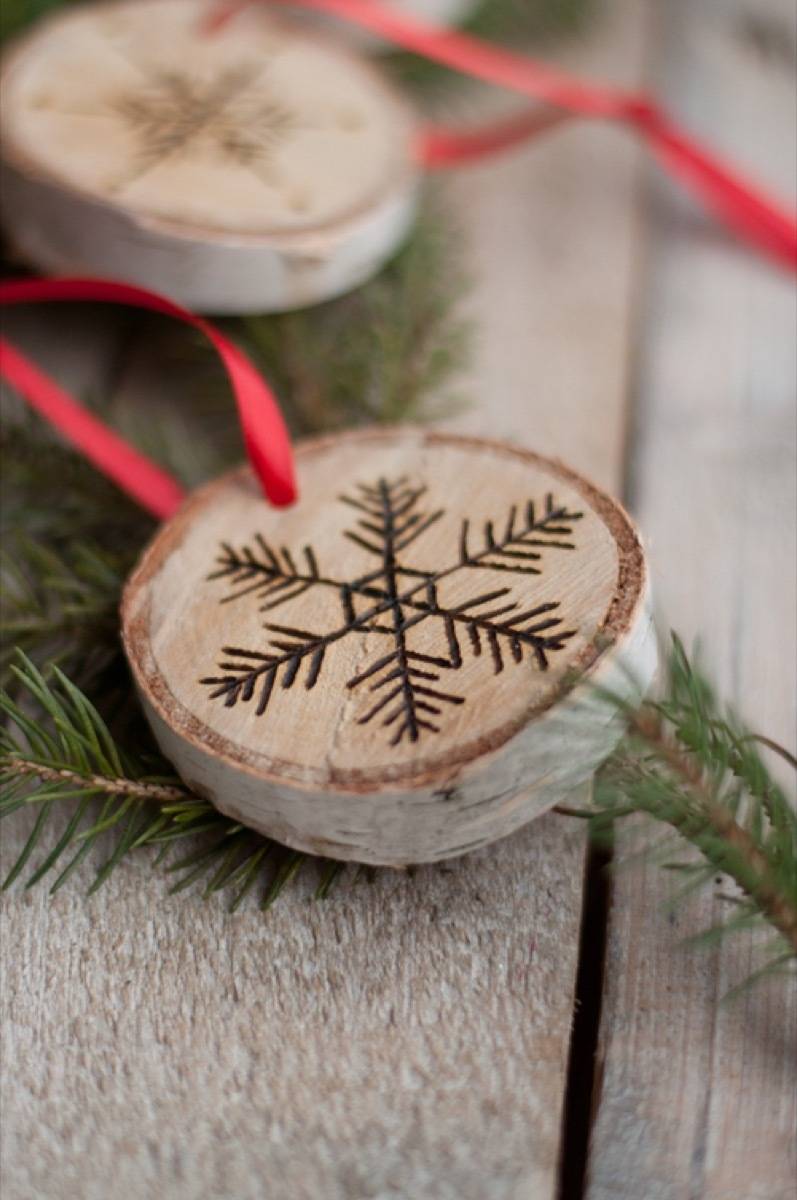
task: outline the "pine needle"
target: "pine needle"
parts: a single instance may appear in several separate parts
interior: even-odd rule
[[[700,852],[702,864],[671,864],[693,876],[675,898],[675,903],[720,875],[735,884],[739,894],[731,897],[740,909],[735,916],[698,936],[697,943],[710,944],[742,931],[774,928],[779,936],[768,951],[774,964],[797,959],[797,811],[769,770],[759,750],[763,746],[793,765],[793,755],[769,739],[749,732],[734,714],[722,708],[704,675],[690,661],[679,639],[673,634],[664,696],[628,713],[628,736],[599,776],[593,809],[587,811],[595,837],[605,836],[617,820],[632,813],[642,813],[667,826]],[[650,858],[655,854],[649,842],[643,852]],[[766,965],[754,977],[766,972]]]
[[[302,435],[366,424],[437,419],[452,412],[460,404],[455,384],[468,358],[469,327],[460,314],[460,299],[468,284],[456,252],[456,230],[438,200],[428,204],[409,239],[396,256],[375,278],[346,296],[306,310],[272,316],[240,318],[227,324],[240,337],[283,401],[295,432]]]
[[[11,669],[19,694],[0,691],[0,706],[8,725],[0,734],[0,819],[27,807],[36,808],[37,815],[29,835],[2,885],[6,889],[21,877],[36,854],[44,855],[27,877],[25,887],[32,887],[50,875],[70,850],[71,857],[50,888],[58,891],[105,834],[116,838],[112,851],[100,866],[88,890],[91,895],[101,888],[122,863],[146,846],[159,847],[158,864],[179,877],[169,890],[174,895],[202,881],[205,898],[223,890],[231,894],[230,911],[237,910],[260,879],[264,885],[263,909],[269,908],[289,885],[308,856],[295,851],[287,851],[218,812],[208,802],[194,795],[155,753],[134,754],[118,745],[107,724],[91,701],[55,666],[42,672],[20,651]],[[46,841],[56,813],[64,808],[70,816],[49,847]],[[164,858],[172,846],[190,844],[189,851],[169,864]],[[327,896],[338,870],[325,875],[323,894]],[[30,705],[35,705],[37,718],[30,716]]]
[[[49,890],[60,889],[106,835],[117,839],[90,886],[97,890],[121,864],[147,846],[157,849],[155,863],[180,876],[173,891],[202,882],[204,896],[230,891],[236,909],[261,880],[264,889],[261,907],[269,908],[291,883],[307,858],[247,831],[188,790],[158,755],[135,704],[120,652],[116,614],[121,583],[152,529],[152,522],[106,480],[59,442],[41,421],[18,409],[5,425],[2,520],[5,538],[2,671],[6,685],[0,700],[9,728],[0,736],[0,818],[30,807],[36,814],[31,831],[2,885],[9,888],[41,854],[25,881],[31,887],[50,877],[66,859]],[[668,836],[646,853],[684,876],[684,895],[721,874],[735,886],[738,913],[702,937],[717,941],[747,928],[776,930],[764,948],[768,959],[750,980],[792,968],[797,954],[797,813],[761,757],[764,749],[795,765],[791,752],[750,731],[719,705],[708,683],[674,638],[664,698],[635,710],[624,708],[629,734],[600,776],[594,808],[559,811],[589,818],[595,836],[609,836],[618,819],[640,812],[667,826]],[[436,417],[457,403],[455,380],[467,356],[467,331],[457,307],[463,284],[448,218],[432,208],[392,263],[357,293],[301,313],[241,319],[228,323],[276,384],[294,430],[308,433],[360,423]],[[135,414],[100,397],[94,405],[102,416],[145,441],[145,449],[190,483],[197,469],[214,474],[241,452],[229,395],[221,386],[170,408],[167,419],[136,423]],[[595,0],[484,0],[468,27],[487,38],[536,39],[575,31],[594,9]],[[458,77],[410,55],[391,54],[385,64],[425,96],[438,94]],[[66,0],[5,0],[0,21],[1,38]],[[326,861],[315,893],[326,898],[346,864]],[[700,863],[673,863],[672,840],[697,849]],[[202,353],[184,332],[172,344],[189,346],[193,368],[204,370]],[[212,461],[186,459],[185,447],[213,446]],[[69,817],[52,841],[49,832],[62,809]],[[373,869],[360,867],[353,877],[373,879]],[[179,861],[167,864],[174,848],[187,848]]]
[[[96,892],[125,860],[145,846],[160,848],[156,863],[178,878],[170,889],[175,895],[199,883],[206,898],[225,891],[235,912],[261,881],[261,909],[268,910],[293,882],[309,856],[279,846],[220,814],[206,801],[192,794],[155,753],[132,754],[120,746],[95,706],[58,668],[41,671],[20,653],[12,670],[21,696],[0,693],[0,705],[10,723],[0,742],[0,818],[30,806],[38,810],[34,826],[2,885],[8,887],[21,877],[38,851],[45,853],[27,878],[26,887],[40,883],[71,849],[72,855],[50,890],[59,889],[105,833],[117,839],[89,889]],[[797,956],[797,814],[760,755],[762,746],[790,762],[789,752],[749,730],[721,708],[707,682],[674,637],[664,697],[627,710],[628,735],[599,778],[594,806],[564,812],[589,818],[595,836],[606,836],[621,817],[642,812],[668,827],[666,836],[639,851],[684,878],[673,905],[723,875],[738,890],[725,893],[736,909],[732,917],[692,939],[692,945],[709,945],[744,931],[775,930],[764,948],[766,960],[750,981],[787,970]],[[325,899],[344,872],[345,863],[322,859],[315,899]],[[70,815],[59,835],[47,846],[53,816],[65,806]],[[673,844],[691,844],[702,856],[697,862],[673,857]],[[163,859],[171,847],[184,845],[190,848],[170,864]],[[353,878],[372,877],[374,872],[359,870]]]

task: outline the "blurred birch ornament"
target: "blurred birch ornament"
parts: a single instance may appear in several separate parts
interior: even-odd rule
[[[657,661],[645,562],[638,536],[621,507],[569,468],[509,445],[408,429],[335,436],[305,443],[297,451],[300,502],[278,513],[267,506],[249,468],[242,468],[200,489],[158,533],[127,584],[121,613],[125,646],[142,703],[161,748],[191,789],[233,818],[291,847],[339,859],[397,866],[454,857],[506,835],[560,801],[594,772],[622,735],[623,716],[600,689],[635,698],[649,685]]]
[[[414,219],[419,177],[414,112],[376,68],[327,36],[253,7],[209,34],[206,21],[214,6],[206,0],[122,0],[77,8],[50,16],[7,49],[2,66],[2,162],[5,228],[18,253],[41,271],[113,277],[162,292],[195,309],[220,313],[268,312],[303,307],[348,291],[374,274],[399,245]]]

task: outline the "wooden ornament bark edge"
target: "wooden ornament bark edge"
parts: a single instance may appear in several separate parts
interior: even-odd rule
[[[324,782],[288,775],[275,758],[245,753],[206,727],[173,698],[154,661],[148,642],[148,611],[141,592],[179,542],[194,511],[234,475],[248,468],[238,468],[198,490],[146,549],[125,587],[122,604],[123,640],[139,694],[160,745],[187,781],[225,812],[296,848],[361,861],[399,865],[462,854],[520,826],[588,778],[619,737],[623,724],[595,690],[596,683],[626,695],[647,687],[655,670],[656,652],[646,565],[638,533],[622,507],[581,475],[556,460],[494,440],[402,427],[323,436],[299,444],[299,457],[315,455],[341,439],[362,444],[407,435],[419,437],[422,445],[456,444],[510,455],[553,472],[577,490],[612,532],[619,554],[618,583],[600,633],[577,659],[578,678],[567,680],[546,705],[526,710],[520,717],[424,770],[335,774]],[[582,754],[573,761],[555,748],[567,741],[569,725],[582,739]],[[388,835],[389,813],[406,812],[408,818]],[[472,832],[477,819],[480,833],[465,840],[453,836],[463,824]],[[628,678],[622,652],[625,647],[639,678]],[[435,808],[444,816],[441,824],[435,818],[423,835]],[[530,789],[512,781],[518,770]],[[535,774],[541,760],[547,765],[540,779]],[[298,818],[307,804],[313,819]]]
[[[421,182],[421,166],[414,153],[419,114],[376,63],[336,39],[334,52],[368,75],[404,122],[407,155],[380,188],[335,219],[299,228],[233,232],[146,215],[61,178],[31,157],[4,119],[0,117],[0,167],[5,213],[3,225],[16,254],[36,268],[60,274],[88,273],[119,278],[166,293],[190,307],[223,315],[284,311],[326,301],[357,286],[372,275],[396,250],[414,222]],[[29,31],[17,37],[0,53],[0,96],[16,60],[20,60],[44,28],[73,19],[81,10],[45,14]],[[329,40],[323,33],[282,15],[269,13],[269,23],[329,48]],[[115,9],[135,0],[104,0],[94,8]]]

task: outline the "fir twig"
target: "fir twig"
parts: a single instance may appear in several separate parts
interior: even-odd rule
[[[231,324],[284,401],[294,431],[305,434],[371,423],[434,419],[450,413],[459,401],[453,386],[467,360],[469,327],[460,313],[460,299],[468,284],[455,249],[456,233],[449,216],[436,201],[427,206],[406,244],[378,275],[352,293],[310,309],[283,314],[235,319]]]
[[[3,636],[0,646],[0,678],[8,684],[15,647],[24,651],[41,663],[47,660],[58,661],[67,673],[77,676],[84,684],[112,667],[119,655],[118,619],[118,600],[124,578],[132,563],[132,555],[109,552],[90,542],[52,548],[21,533],[7,536],[7,545],[0,556],[0,576],[3,584],[0,602],[0,626]]]
[[[81,772],[73,768],[48,766],[9,752],[2,760],[2,767],[16,778],[28,777],[35,778],[42,782],[68,786],[73,793],[87,790],[111,796],[119,796],[164,805],[184,801],[190,793],[180,785],[148,782],[124,777],[115,778],[107,775]],[[45,791],[45,796],[52,793]]]
[[[672,829],[701,853],[702,863],[663,862],[666,867],[681,871],[686,879],[682,897],[721,874],[737,886],[735,917],[708,932],[713,936],[769,924],[778,934],[768,967],[775,971],[797,956],[797,812],[765,764],[758,747],[762,744],[793,764],[793,755],[767,738],[752,734],[734,715],[723,710],[704,676],[690,660],[674,634],[663,698],[627,712],[628,735],[599,778],[594,808],[586,811],[598,836],[604,835],[619,818],[641,812]],[[657,853],[671,856],[672,838],[666,838]]]
[[[0,525],[4,539],[12,535],[58,550],[84,542],[109,553],[134,555],[155,526],[152,519],[85,459],[61,442],[48,424],[4,394],[0,435],[0,454],[2,458]],[[97,403],[91,405],[106,420],[109,414]]]
[[[2,884],[5,889],[15,882],[40,851],[45,852],[27,879],[27,886],[35,885],[65,861],[50,888],[58,890],[104,834],[116,839],[109,854],[99,867],[89,891],[97,891],[121,863],[145,845],[161,849],[157,862],[176,844],[191,846],[187,853],[165,867],[179,878],[170,890],[174,893],[203,880],[205,897],[224,889],[231,894],[230,909],[235,910],[259,882],[262,888],[262,907],[269,908],[307,861],[308,855],[286,851],[216,811],[208,802],[193,794],[156,754],[129,753],[120,748],[97,710],[56,666],[45,675],[21,653],[12,669],[23,694],[24,703],[6,692],[0,693],[0,709],[9,724],[0,736],[0,818],[29,807],[37,813],[31,832]],[[67,803],[72,807],[71,817],[48,848],[46,844],[52,816]],[[340,863],[322,864],[318,896],[326,896],[339,873]]]
[[[261,907],[268,908],[304,866],[307,856],[279,847],[218,813],[209,803],[194,795],[156,755],[122,752],[96,710],[56,667],[48,679],[22,655],[14,676],[39,711],[33,714],[7,693],[0,698],[0,706],[17,732],[5,732],[0,747],[0,817],[30,806],[38,813],[30,834],[3,884],[8,887],[44,845],[53,809],[68,801],[75,807],[63,831],[27,879],[30,887],[54,870],[69,850],[72,856],[51,887],[57,891],[103,833],[116,836],[115,847],[99,869],[90,890],[95,891],[124,859],[146,844],[162,849],[158,861],[176,843],[190,843],[191,850],[166,867],[178,877],[172,893],[203,880],[205,897],[223,889],[232,893],[231,908],[236,909],[261,879],[263,885]],[[672,837],[654,848],[664,867],[684,875],[681,899],[722,872],[739,889],[725,898],[734,903],[735,916],[700,937],[704,942],[768,924],[778,933],[767,945],[769,959],[749,980],[792,966],[797,952],[797,815],[758,754],[762,742],[790,762],[793,757],[770,740],[750,733],[734,717],[721,712],[711,690],[674,638],[665,697],[628,711],[628,736],[600,777],[594,808],[566,812],[589,817],[598,834],[631,813],[644,813],[663,823],[702,854],[702,862],[672,861]],[[316,897],[325,898],[346,864],[323,862]]]
[[[735,881],[783,936],[793,952],[797,955],[797,903],[778,885],[779,865],[767,851],[766,840],[759,832],[758,839],[734,817],[732,806],[718,798],[716,787],[707,782],[706,776],[696,757],[667,735],[663,717],[651,707],[635,714],[630,727],[631,736],[640,740],[656,757],[690,802],[673,811],[671,823],[684,837],[698,845],[719,869],[731,869]],[[748,818],[751,825],[761,826],[762,818],[753,808]],[[750,800],[766,804],[765,797],[759,796]],[[785,843],[778,848],[777,858],[786,847]],[[728,767],[732,771],[733,763],[729,760]]]

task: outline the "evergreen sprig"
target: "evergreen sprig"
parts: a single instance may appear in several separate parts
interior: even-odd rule
[[[769,769],[761,751],[767,749],[795,769],[797,762],[791,753],[769,739],[753,733],[730,711],[724,709],[704,675],[691,662],[677,636],[673,635],[663,697],[632,710],[615,697],[627,718],[627,734],[620,748],[598,776],[593,808],[587,811],[596,838],[611,834],[618,819],[641,813],[670,828],[673,834],[645,848],[665,867],[684,875],[684,885],[676,894],[676,901],[709,884],[719,875],[734,888],[722,897],[734,906],[734,915],[701,935],[698,940],[712,940],[733,932],[764,927],[776,933],[763,943],[764,963],[757,975],[793,968],[797,954],[797,810]],[[680,858],[684,841],[699,851],[700,858]]]
[[[283,848],[225,817],[186,787],[155,751],[123,751],[93,705],[56,666],[44,675],[22,654],[12,670],[23,697],[1,694],[0,705],[11,727],[0,743],[0,818],[32,806],[37,819],[3,886],[11,885],[38,854],[27,884],[32,887],[67,858],[50,889],[57,890],[104,833],[115,836],[114,846],[99,868],[90,890],[95,891],[123,860],[146,845],[159,848],[158,864],[175,843],[188,843],[188,851],[165,868],[179,874],[173,892],[203,880],[205,896],[227,889],[235,909],[258,884],[267,908],[307,862],[309,857]],[[678,639],[674,637],[664,696],[633,709],[618,699],[628,722],[627,736],[598,779],[593,806],[585,810],[559,810],[589,818],[594,836],[604,838],[621,818],[641,813],[667,826],[671,834],[654,848],[664,867],[682,872],[686,880],[676,899],[710,883],[720,873],[735,890],[725,898],[734,903],[735,915],[701,936],[708,941],[742,929],[768,928],[770,935],[763,943],[765,962],[752,978],[793,967],[797,956],[797,812],[763,760],[761,749],[767,746],[795,768],[797,761],[777,744],[752,734],[733,715],[723,711],[704,676],[691,663]],[[325,897],[346,864],[311,860],[320,874],[316,895]],[[53,815],[66,807],[68,815],[58,835],[47,841]],[[701,858],[672,861],[672,854],[687,844],[697,849]]]
[[[407,243],[378,275],[362,287],[338,299],[309,309],[277,315],[237,318],[230,324],[285,401],[294,432],[303,434],[373,423],[434,419],[448,414],[460,403],[454,384],[469,359],[469,327],[458,307],[468,282],[460,260],[456,227],[437,199],[431,198]]]
[[[285,849],[229,819],[188,789],[157,754],[122,750],[92,702],[54,665],[44,674],[21,652],[12,670],[24,698],[18,700],[5,690],[0,695],[0,708],[7,721],[0,738],[0,818],[26,807],[37,813],[30,833],[1,886],[8,889],[31,864],[26,884],[29,888],[49,876],[51,892],[57,892],[100,839],[111,837],[111,848],[99,866],[88,892],[95,893],[124,860],[146,846],[158,850],[155,862],[177,877],[169,891],[175,893],[202,882],[205,897],[224,890],[230,897],[230,911],[234,911],[255,888],[261,888],[260,908],[267,909],[296,875],[309,856]],[[321,869],[316,895],[326,896],[345,864],[312,860]],[[63,810],[67,810],[57,832],[51,833],[55,817]],[[170,862],[167,856],[176,846],[185,852]]]
[[[130,563],[126,555],[113,554],[96,545],[77,543],[62,549],[52,548],[23,534],[8,537],[6,546],[0,555],[0,569],[3,585],[0,601],[0,625],[5,636],[0,645],[0,678],[8,684],[14,678],[11,666],[16,649],[33,654],[38,661],[58,661],[70,675],[78,676],[84,683],[108,669],[119,653],[118,620],[119,595]]]
[[[3,468],[0,481],[0,679],[5,686],[15,686],[9,670],[16,646],[25,651],[40,665],[53,660],[94,696],[108,685],[127,685],[118,632],[118,606],[122,583],[155,525],[152,519],[77,454],[53,439],[50,429],[37,418],[8,406],[0,439]]]
[[[82,541],[104,551],[122,553],[129,546],[140,547],[154,529],[154,521],[89,462],[58,439],[49,425],[9,395],[1,410],[0,447],[3,469],[0,475],[0,530],[4,541],[24,537],[59,550]],[[90,406],[108,421],[110,415],[106,404],[96,403]]]
[[[185,852],[164,866],[176,876],[173,892],[201,881],[206,896],[225,889],[235,908],[257,887],[267,907],[305,865],[307,856],[284,849],[226,818],[187,789],[158,755],[134,701],[119,645],[116,611],[121,583],[153,527],[150,520],[85,462],[62,446],[42,423],[16,411],[3,433],[4,602],[0,616],[7,688],[0,702],[9,726],[0,743],[0,817],[31,807],[36,815],[30,835],[4,883],[7,887],[30,867],[29,887],[49,876],[56,891],[88,854],[113,839],[91,887],[95,891],[123,861],[146,846],[157,848],[158,863],[176,847]],[[655,850],[665,866],[684,873],[683,896],[721,874],[732,884],[736,915],[707,934],[708,938],[762,925],[774,931],[762,973],[790,968],[797,954],[797,815],[761,756],[765,745],[795,764],[787,752],[752,734],[723,707],[675,639],[663,697],[638,709],[624,708],[628,735],[598,778],[594,805],[586,813],[598,838],[628,814],[646,814],[672,831]],[[446,220],[431,209],[393,262],[356,293],[304,312],[229,321],[275,384],[294,431],[305,433],[360,423],[437,416],[454,401],[451,386],[466,353],[466,331],[457,304],[463,283]],[[94,398],[94,407],[189,484],[218,471],[241,453],[227,390],[193,388],[189,403],[174,402],[153,421],[125,407],[124,400]],[[534,37],[573,29],[595,0],[485,0],[469,28],[485,37]],[[385,61],[411,85],[429,90],[454,76],[408,55],[392,55]],[[1,37],[65,0],[7,0],[2,9]],[[319,896],[328,892],[344,864],[320,863]],[[169,343],[191,347],[191,362],[204,373],[204,358],[182,330]],[[672,846],[687,843],[699,852],[699,860],[672,861]],[[59,812],[66,817],[51,837]]]

